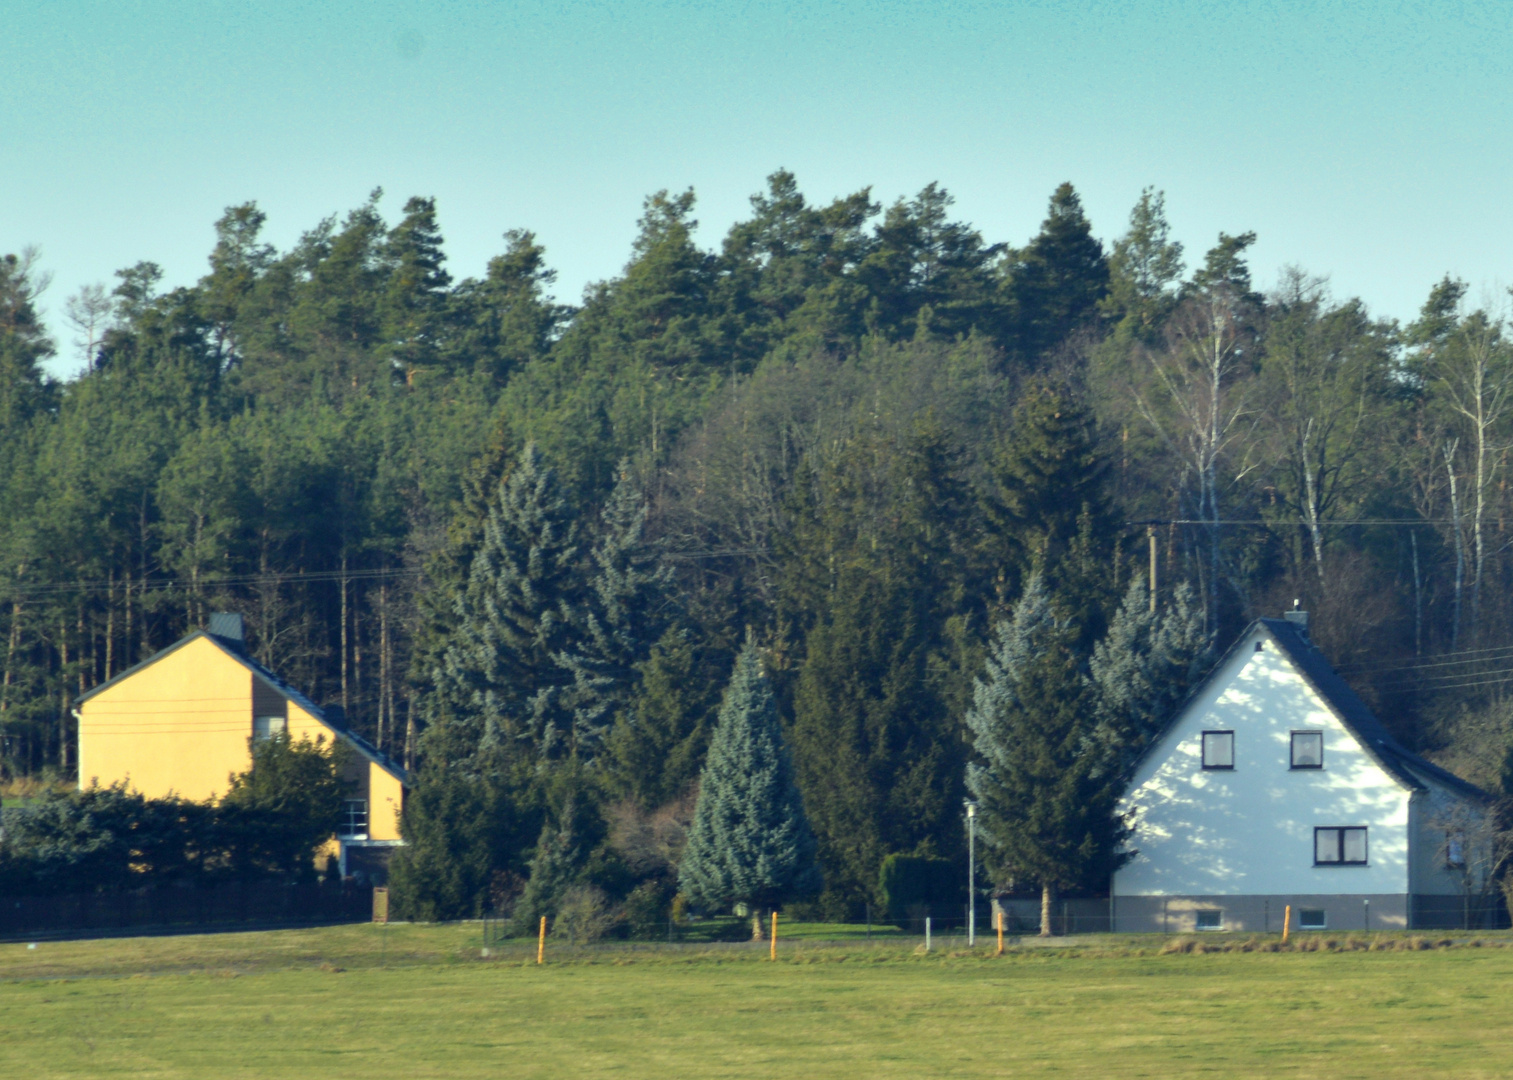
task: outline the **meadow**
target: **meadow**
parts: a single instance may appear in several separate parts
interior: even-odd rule
[[[1275,939],[1080,938],[1049,948],[1027,941],[996,957],[990,942],[971,952],[948,940],[927,956],[914,938],[822,941],[818,928],[801,928],[770,963],[765,946],[727,945],[567,947],[549,940],[546,965],[535,965],[533,943],[509,943],[484,955],[478,925],[395,925],[0,945],[0,1071],[25,1077],[711,1077],[1264,1076],[1339,1077],[1506,1076],[1513,1067],[1513,941],[1507,934],[1303,938],[1303,950],[1273,951]]]

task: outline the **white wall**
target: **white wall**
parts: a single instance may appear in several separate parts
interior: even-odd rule
[[[1409,790],[1374,761],[1316,695],[1262,628],[1256,627],[1138,769],[1126,805],[1136,810],[1135,858],[1114,877],[1114,895],[1402,894],[1408,891]],[[1313,861],[1314,826],[1368,826],[1368,866],[1315,867]],[[1234,771],[1201,769],[1201,732],[1206,729],[1234,730]],[[1290,732],[1300,729],[1324,731],[1324,769],[1290,769]]]

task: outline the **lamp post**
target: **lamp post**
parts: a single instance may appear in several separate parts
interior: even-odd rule
[[[969,836],[968,910],[968,944],[971,948],[975,943],[975,819],[977,807],[975,802],[967,800],[965,804]]]

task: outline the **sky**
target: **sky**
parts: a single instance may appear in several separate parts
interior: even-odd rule
[[[168,287],[202,276],[222,209],[253,199],[269,215],[265,238],[284,249],[324,217],[354,209],[378,186],[391,222],[409,195],[434,195],[454,277],[479,276],[508,228],[531,228],[546,247],[564,301],[625,265],[643,197],[659,189],[696,189],[701,243],[713,248],[775,168],[792,170],[809,199],[822,202],[867,186],[885,204],[938,180],[988,242],[1025,243],[1036,231],[1057,183],[1074,183],[1101,239],[1116,239],[1143,187],[1162,189],[1174,232],[1194,262],[1224,232],[1256,231],[1251,267],[1264,288],[1289,264],[1329,278],[1336,297],[1361,296],[1374,314],[1408,320],[1446,272],[1465,279],[1479,302],[1505,297],[1513,239],[1513,4],[1470,2],[951,2],[587,2],[224,2],[5,0],[0,64],[0,253],[37,245],[54,280],[42,301],[59,342],[58,375],[80,366],[62,315],[65,297],[142,259],[162,265]]]

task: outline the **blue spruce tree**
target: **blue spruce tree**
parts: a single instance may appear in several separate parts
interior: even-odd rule
[[[784,900],[815,892],[820,884],[813,837],[793,775],[771,686],[762,671],[754,643],[749,638],[737,660],[710,746],[692,826],[679,871],[680,888],[692,901],[712,907],[743,903],[754,910],[754,935],[761,935],[761,912],[775,907]]]
[[[1058,607],[1039,573],[1034,572],[1010,619],[998,624],[984,679],[978,680],[967,719],[977,758],[967,768],[966,783],[976,800],[990,854],[988,864],[996,879],[1038,882],[1042,895],[1041,935],[1049,935],[1056,894],[1064,888],[1104,886],[1110,874],[1131,856],[1121,850],[1130,830],[1116,807],[1122,792],[1119,780],[1094,736],[1093,693],[1078,646],[1081,628]]]

